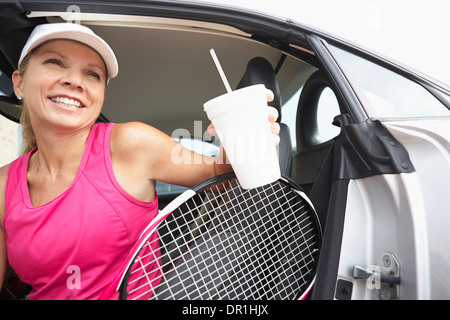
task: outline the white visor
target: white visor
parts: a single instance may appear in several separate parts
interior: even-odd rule
[[[20,65],[25,56],[35,48],[47,41],[60,39],[73,40],[84,44],[92,48],[101,56],[105,63],[108,73],[107,75],[108,79],[116,77],[118,73],[118,63],[113,51],[107,43],[101,38],[95,34],[92,30],[85,26],[73,23],[50,23],[36,26],[31,34],[22,50],[18,63]]]

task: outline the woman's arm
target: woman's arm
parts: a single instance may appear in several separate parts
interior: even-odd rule
[[[7,266],[6,243],[6,237],[3,224],[5,212],[5,196],[6,190],[7,174],[7,170],[8,166],[0,167],[0,290],[2,288]]]
[[[2,288],[7,266],[6,246],[6,244],[5,233],[3,228],[1,226],[0,228],[0,290]]]
[[[213,158],[200,155],[183,147],[169,136],[155,128],[139,122],[131,122],[116,125],[111,134],[111,153],[114,172],[122,187],[133,195],[140,192],[133,189],[133,184],[137,189],[140,185],[144,187],[150,181],[157,181],[190,187],[212,177],[220,172],[231,171],[231,166]]]

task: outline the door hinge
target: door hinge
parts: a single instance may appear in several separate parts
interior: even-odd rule
[[[385,300],[393,300],[399,298],[400,274],[400,264],[394,254],[390,252],[383,252],[379,257],[376,265],[365,267],[354,265],[353,270],[353,279],[366,279],[366,286],[370,289],[374,289],[378,291],[380,299]]]

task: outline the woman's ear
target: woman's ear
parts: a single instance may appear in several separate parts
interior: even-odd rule
[[[15,95],[18,97],[23,97],[23,77],[17,70],[13,72],[12,78]]]

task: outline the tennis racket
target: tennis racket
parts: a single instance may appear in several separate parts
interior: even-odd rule
[[[304,299],[312,288],[321,245],[321,229],[314,208],[304,193],[290,180],[283,178],[265,186],[247,190],[241,188],[234,174],[227,174],[213,178],[183,193],[166,206],[148,226],[133,249],[121,272],[102,298],[107,298],[119,290],[119,299],[200,299],[205,300],[230,299]]]

